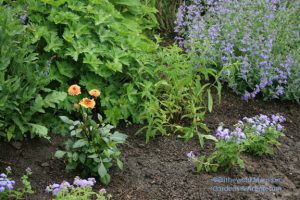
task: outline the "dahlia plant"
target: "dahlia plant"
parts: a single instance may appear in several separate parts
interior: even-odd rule
[[[65,150],[59,150],[54,154],[58,158],[62,158],[66,155],[68,162],[66,169],[69,171],[77,169],[81,169],[83,177],[91,175],[100,177],[101,182],[105,184],[109,183],[111,178],[108,172],[109,169],[112,165],[112,161],[115,160],[119,168],[123,169],[123,164],[120,158],[121,152],[117,149],[117,144],[124,143],[127,136],[117,131],[111,133],[114,128],[116,128],[108,124],[103,123],[101,115],[96,113],[95,107],[97,98],[102,94],[98,89],[89,90],[89,94],[92,98],[83,97],[78,103],[77,96],[81,94],[81,87],[75,84],[69,87],[68,92],[74,102],[74,110],[82,112],[82,120],[72,120],[65,116],[60,116],[60,119],[64,122],[69,125],[70,137],[65,143]],[[90,115],[91,112],[94,115]]]

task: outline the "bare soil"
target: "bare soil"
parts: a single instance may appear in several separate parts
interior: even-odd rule
[[[257,114],[271,114],[279,113],[287,117],[286,128],[286,136],[280,139],[282,145],[275,149],[274,155],[260,157],[249,155],[243,155],[246,165],[246,170],[234,169],[227,173],[222,172],[214,173],[196,173],[194,164],[190,163],[185,154],[190,151],[195,151],[202,154],[206,154],[214,150],[213,144],[209,142],[201,150],[196,138],[185,143],[174,134],[164,137],[158,137],[145,144],[144,136],[133,136],[139,126],[132,126],[128,127],[122,126],[118,128],[128,134],[129,138],[127,144],[120,147],[125,170],[121,171],[116,168],[111,169],[112,181],[106,188],[115,200],[212,200],[250,199],[257,200],[283,199],[300,200],[300,136],[299,132],[300,122],[300,105],[289,102],[281,102],[277,101],[265,102],[256,100],[248,102],[243,101],[229,91],[224,91],[221,105],[215,106],[214,111],[206,116],[206,122],[210,129],[214,130],[221,121],[230,127],[240,119],[245,116],[251,117]],[[65,172],[65,165],[63,161],[54,158],[55,151],[63,146],[63,137],[52,135],[51,143],[45,140],[37,139],[24,141],[21,146],[4,143],[0,143],[0,173],[9,165],[13,168],[13,179],[19,179],[27,167],[31,168],[33,172],[31,179],[35,194],[26,198],[32,200],[52,199],[43,191],[47,185],[65,180],[72,181],[77,173],[69,174]],[[254,191],[215,191],[230,187],[240,187],[242,186],[250,186],[258,188],[268,188],[275,187],[280,191],[266,191],[262,192]],[[266,178],[266,181],[260,182],[251,181],[252,183],[244,182],[240,183],[232,182],[228,183],[229,178]],[[215,177],[227,177],[227,182],[223,182]],[[105,186],[97,185],[97,190]],[[280,181],[267,181],[273,179]]]

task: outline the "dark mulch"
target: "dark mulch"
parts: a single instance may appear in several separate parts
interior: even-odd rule
[[[235,169],[227,174],[222,172],[216,173],[195,173],[195,166],[187,160],[186,153],[192,150],[200,152],[197,139],[185,143],[172,134],[166,137],[157,137],[146,144],[143,136],[135,137],[134,133],[140,127],[132,126],[119,128],[129,135],[128,144],[121,147],[124,163],[124,170],[120,171],[115,168],[111,170],[112,182],[106,189],[113,195],[113,199],[122,200],[130,199],[135,200],[186,200],[193,199],[197,200],[222,199],[262,199],[266,200],[273,199],[300,199],[300,136],[299,132],[300,122],[300,106],[289,102],[267,102],[257,101],[245,102],[230,92],[224,91],[222,103],[214,108],[213,113],[206,115],[206,122],[213,131],[221,121],[230,126],[245,116],[253,116],[257,114],[268,114],[279,113],[287,117],[286,128],[286,137],[281,138],[282,145],[275,149],[275,154],[271,156],[256,157],[249,155],[242,155],[246,163],[246,170]],[[31,178],[32,184],[36,193],[27,199],[34,200],[52,199],[44,193],[45,187],[51,183],[66,180],[72,180],[75,174],[65,174],[63,161],[55,159],[53,156],[56,149],[62,146],[63,138],[53,135],[50,143],[46,141],[37,139],[25,141],[19,149],[5,143],[0,143],[0,172],[9,164],[14,170],[14,178],[16,179],[21,176],[27,167],[31,167],[33,174]],[[225,186],[281,187],[282,191],[251,192],[219,192],[212,189],[220,186]],[[219,183],[211,180],[215,177],[246,178],[246,177],[277,178],[282,181],[274,183],[269,182],[255,183]],[[200,153],[212,152],[213,146],[209,141]],[[99,183],[95,188],[99,189],[102,187]]]

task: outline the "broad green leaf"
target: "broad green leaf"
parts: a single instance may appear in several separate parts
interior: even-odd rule
[[[101,178],[107,175],[107,170],[103,163],[101,162],[98,166],[98,174],[99,174]]]
[[[59,150],[57,151],[56,152],[54,156],[59,159],[63,157],[65,157],[63,156],[67,153],[64,151]]]
[[[123,143],[126,139],[128,136],[119,132],[114,132],[110,138],[112,140],[118,143]]]
[[[74,122],[75,121],[70,120],[68,117],[64,116],[59,116],[60,119],[65,123],[72,125]]]
[[[80,139],[78,140],[74,143],[72,147],[74,148],[78,148],[88,145],[88,141],[87,141],[83,139]]]

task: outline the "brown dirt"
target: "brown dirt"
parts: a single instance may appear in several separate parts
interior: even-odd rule
[[[124,170],[120,171],[115,168],[111,170],[112,182],[106,189],[113,195],[113,199],[122,200],[186,200],[243,199],[261,199],[265,200],[274,199],[300,199],[300,135],[298,131],[300,124],[300,106],[289,102],[266,102],[258,101],[244,102],[230,92],[224,91],[222,103],[214,108],[213,113],[206,115],[206,122],[213,131],[221,121],[230,126],[245,116],[253,116],[260,113],[265,114],[279,113],[287,117],[286,128],[286,137],[281,138],[282,145],[275,149],[275,154],[271,156],[256,157],[249,155],[242,155],[247,165],[245,170],[234,169],[228,174],[222,172],[214,173],[195,173],[195,166],[187,160],[186,153],[190,151],[199,151],[198,141],[194,139],[186,143],[172,135],[165,137],[157,137],[146,144],[143,136],[135,137],[134,133],[139,128],[135,126],[119,128],[129,135],[128,144],[121,147],[124,163]],[[31,167],[33,173],[31,181],[36,194],[26,199],[35,200],[52,199],[44,193],[45,187],[51,183],[66,180],[71,181],[76,174],[65,174],[63,161],[55,159],[53,156],[56,149],[62,146],[63,138],[53,135],[51,144],[47,141],[37,139],[25,141],[19,150],[6,143],[0,143],[0,171],[2,172],[7,165],[11,165],[14,171],[14,178],[16,179],[21,176],[27,167]],[[281,191],[273,192],[269,191],[265,192],[222,192],[214,191],[211,187],[220,186],[261,186],[281,187]],[[282,181],[274,183],[267,182],[259,183],[221,183],[212,181],[213,177],[247,178],[245,177],[277,178]],[[201,152],[212,152],[213,146],[209,141]],[[95,189],[102,188],[99,183]]]

